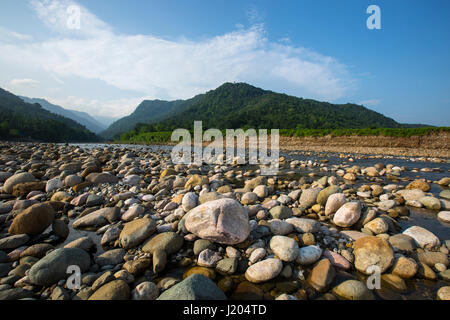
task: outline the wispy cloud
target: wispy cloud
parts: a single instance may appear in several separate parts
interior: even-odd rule
[[[31,79],[13,79],[10,83],[11,85],[16,87],[19,86],[27,86],[36,87],[39,83],[39,81]]]
[[[282,43],[268,41],[264,24],[258,23],[248,28],[241,28],[222,35],[199,41],[192,41],[184,39],[170,41],[150,35],[126,35],[115,32],[109,25],[81,6],[81,27],[78,31],[67,28],[68,7],[77,3],[70,0],[31,0],[31,4],[40,20],[54,32],[50,39],[39,42],[22,42],[8,45],[0,44],[0,59],[11,64],[37,66],[63,80],[67,77],[77,77],[100,80],[119,89],[135,91],[146,97],[168,99],[188,98],[216,87],[227,81],[243,81],[273,89],[279,87],[291,88],[291,94],[331,101],[341,98],[347,94],[353,83],[346,66],[333,58],[287,42]],[[110,104],[109,109],[115,114],[125,111],[120,105]],[[248,17],[260,23],[260,14],[254,10]],[[104,104],[101,108],[106,110],[108,106]]]

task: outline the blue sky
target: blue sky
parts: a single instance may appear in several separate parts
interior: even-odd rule
[[[450,126],[450,2],[445,0],[421,1],[398,0],[394,1],[301,1],[221,1],[191,0],[187,1],[89,0],[1,0],[0,8],[0,86],[18,94],[43,98],[66,107],[99,115],[123,116],[132,112],[142,99],[168,99],[187,98],[216,87],[226,81],[243,81],[263,88],[298,96],[339,103],[359,103],[404,123],[422,123]],[[366,8],[373,3],[381,8],[381,30],[368,30]],[[66,24],[68,17],[67,9],[71,4],[81,7],[81,28],[69,31]]]

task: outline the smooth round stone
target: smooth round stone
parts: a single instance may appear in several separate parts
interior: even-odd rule
[[[128,285],[125,281],[121,280],[115,280],[105,284],[92,294],[89,298],[89,300],[128,300],[130,296],[130,289]]]
[[[337,194],[337,193],[341,192],[341,190],[338,186],[334,185],[332,185],[320,191],[317,197],[317,203],[323,206],[325,206],[329,197],[333,194]]]
[[[348,280],[343,282],[337,286],[333,288],[333,293],[339,297],[343,299],[350,300],[376,300],[373,294],[367,287],[363,282],[356,280]]]
[[[361,215],[361,205],[359,201],[354,201],[356,202],[350,202],[346,203],[337,210],[338,211],[334,214],[333,221],[337,226],[344,227],[349,227],[356,223],[359,219]]]
[[[5,182],[3,186],[3,191],[6,193],[11,194],[15,185],[28,182],[32,182],[36,181],[36,178],[31,174],[27,172],[22,172],[24,173],[19,173],[12,176],[8,178]]]
[[[329,286],[333,281],[336,275],[335,270],[331,263],[328,259],[322,259],[316,264],[309,275],[307,280],[309,284],[317,290],[317,291],[322,292],[326,291]]]
[[[340,269],[347,270],[351,268],[351,265],[349,261],[339,254],[335,252],[329,250],[325,250],[322,255],[331,261],[332,265]]]
[[[258,248],[254,250],[253,250],[249,258],[249,261],[253,264],[264,258],[266,255],[266,250],[263,248]]]
[[[375,218],[375,219],[371,221],[364,225],[364,229],[365,228],[369,230],[375,234],[380,234],[388,232],[389,226],[384,219],[380,218]]]
[[[285,221],[278,219],[273,219],[268,221],[270,230],[271,230],[272,234],[277,235],[285,235],[290,233],[294,230],[294,226],[291,224]]]
[[[145,208],[139,205],[133,205],[122,215],[121,219],[124,221],[131,221],[141,215],[144,214],[145,210]]]
[[[268,190],[267,186],[263,185],[258,185],[260,186],[256,186],[253,191],[259,198],[266,198],[268,195]]]
[[[156,228],[156,223],[151,219],[144,218],[140,219],[137,219],[130,222],[126,223],[119,237],[119,240],[122,247],[126,249],[134,248],[147,239],[155,232]]]
[[[5,249],[7,250],[11,249],[15,249],[27,243],[30,239],[29,235],[23,234],[17,234],[19,235],[14,235],[0,239],[0,248],[1,250]]]
[[[450,211],[442,211],[440,212],[439,212],[437,216],[438,218],[439,219],[444,222],[449,223],[450,223]]]
[[[298,257],[297,257],[296,261],[298,264],[305,265],[310,265],[317,261],[320,257],[322,254],[322,249],[318,246],[314,245],[310,245],[310,246],[303,247],[299,249]]]
[[[339,208],[347,202],[347,200],[344,193],[334,193],[329,196],[326,203],[325,208],[325,214],[328,215],[335,213]]]
[[[397,291],[403,292],[407,290],[407,287],[405,281],[400,277],[394,274],[382,274],[381,277],[382,285],[384,283],[390,287]]]
[[[444,286],[439,289],[437,293],[437,298],[440,300],[446,300],[446,301],[450,300],[450,286]]]
[[[388,241],[379,237],[367,236],[356,240],[353,246],[355,258],[355,266],[357,270],[365,274],[371,274],[368,269],[369,267],[376,266],[380,269],[380,273],[382,273],[388,269],[392,264],[394,260],[394,252]]]
[[[439,200],[439,199],[430,196],[427,196],[420,198],[418,201],[421,203],[427,208],[431,210],[440,210],[441,208],[441,204]]]
[[[388,240],[393,247],[404,251],[412,252],[417,248],[415,240],[411,237],[407,235],[403,234],[398,234],[391,236]]]
[[[258,196],[253,192],[248,192],[244,194],[241,199],[241,203],[244,205],[249,205],[255,203],[257,200],[258,202]]]
[[[152,253],[157,250],[164,250],[169,255],[174,253],[181,249],[184,242],[184,238],[174,232],[165,232],[157,235],[153,237],[148,241],[145,244],[142,249],[145,253],[146,252]]]
[[[395,260],[395,261],[392,268],[392,273],[397,275],[404,279],[408,279],[411,278],[417,273],[418,269],[418,265],[415,261],[414,259],[405,257],[402,256]]]
[[[55,179],[48,180],[46,184],[46,192],[49,193],[53,191],[63,187],[63,182],[58,178],[53,178]]]
[[[289,218],[293,215],[292,211],[289,207],[282,205],[274,207],[268,211],[271,213],[272,218],[277,219],[285,219]]]
[[[216,266],[217,262],[221,260],[223,258],[222,257],[219,253],[209,249],[206,249],[201,252],[200,253],[197,260],[197,264],[200,266],[206,267],[210,267],[212,268]]]
[[[388,210],[393,208],[396,204],[395,200],[386,200],[378,203],[378,208],[383,211],[388,211]]]
[[[264,282],[272,279],[279,275],[282,270],[283,266],[282,261],[274,258],[270,258],[259,262],[249,267],[245,273],[245,278],[249,281],[255,283]]]
[[[185,212],[187,212],[196,207],[198,202],[198,197],[195,193],[191,192],[188,192],[183,196],[181,204]]]
[[[448,189],[446,190],[444,190],[440,192],[439,197],[442,198],[449,200],[450,200],[450,190]]]
[[[56,214],[56,213],[52,206],[47,203],[39,203],[31,206],[26,209],[16,216],[10,226],[9,231],[10,234],[20,234],[37,235],[43,232],[52,222]]]
[[[309,188],[311,189],[307,189],[303,190],[299,200],[299,203],[301,207],[308,208],[314,205],[321,190],[320,188]]]
[[[293,218],[286,219],[285,221],[293,225],[296,231],[300,233],[314,233],[318,232],[321,226],[321,225],[318,221],[311,219],[293,217]]]
[[[431,247],[436,247],[440,245],[440,241],[438,237],[437,237],[431,232],[426,229],[419,226],[412,226],[403,232],[404,235],[407,235],[411,237],[415,240],[417,245],[422,248]]]
[[[200,274],[194,274],[185,279],[179,283],[166,290],[159,296],[157,300],[226,300],[226,296],[212,280],[205,276]]]
[[[294,261],[297,257],[299,248],[297,242],[293,239],[288,237],[282,236],[273,236],[270,241],[270,247],[277,257],[284,261]]]
[[[154,283],[149,281],[145,281],[136,286],[136,287],[132,292],[131,297],[132,295],[132,300],[154,300],[158,297],[159,291],[158,287]]]

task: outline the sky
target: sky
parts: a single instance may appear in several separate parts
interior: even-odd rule
[[[403,123],[420,123],[450,127],[450,0],[349,1],[263,0],[76,0],[0,0],[0,87],[19,95],[44,99],[67,108],[104,116],[121,117],[130,114],[143,99],[186,99],[215,88],[226,82],[246,82],[261,88],[301,97],[336,103],[358,103]],[[371,4],[380,8],[380,29],[369,29],[366,22],[374,12],[366,12]]]

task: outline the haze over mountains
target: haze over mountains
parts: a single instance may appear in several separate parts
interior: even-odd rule
[[[107,127],[113,119],[109,117],[94,117],[86,113],[68,109],[50,103],[44,99],[19,97],[7,91],[0,89],[0,139],[26,139],[48,141],[85,141],[118,140],[125,132],[146,131],[171,131],[177,128],[193,129],[194,120],[203,120],[203,128],[233,129],[240,128],[270,129],[274,128],[285,129],[325,129],[382,127],[387,128],[419,127],[424,125],[415,125],[401,124],[390,118],[363,106],[349,103],[345,104],[334,104],[291,96],[257,88],[245,83],[225,83],[218,88],[185,100],[166,101],[160,100],[144,100],[133,113],[116,121]]]

